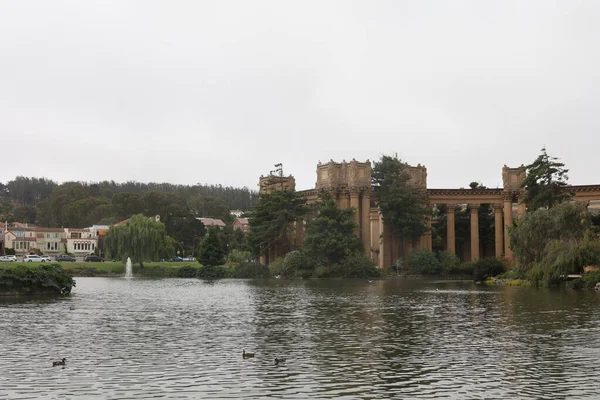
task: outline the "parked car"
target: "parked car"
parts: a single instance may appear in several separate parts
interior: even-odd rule
[[[182,262],[183,261],[195,262],[196,260],[196,258],[192,256],[188,256],[184,258],[183,258]]]
[[[176,256],[178,257],[174,257],[169,260],[169,262],[182,262],[183,260],[183,258]]]
[[[14,255],[7,255],[5,256],[0,256],[0,262],[15,262],[17,261],[17,257]]]
[[[43,255],[40,255],[41,260],[42,258],[42,262],[49,262],[51,261],[51,257],[47,255],[42,254]]]
[[[85,262],[104,262],[104,259],[98,256],[94,255],[87,255],[84,259]]]
[[[59,255],[61,256],[57,256],[56,259],[57,262],[74,262],[76,261],[74,257],[67,255]]]
[[[26,262],[44,262],[47,261],[38,255],[25,255],[23,261]]]

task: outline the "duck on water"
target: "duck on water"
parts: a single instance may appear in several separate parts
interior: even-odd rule
[[[62,360],[60,361],[54,361],[52,364],[53,368],[55,366],[62,366],[66,365],[66,358],[62,358]]]

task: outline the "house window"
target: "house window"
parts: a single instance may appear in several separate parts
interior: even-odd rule
[[[72,232],[71,234],[71,238],[77,239],[81,239],[82,234],[80,233],[82,232]]]

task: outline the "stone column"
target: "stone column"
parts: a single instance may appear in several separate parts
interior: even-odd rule
[[[386,269],[390,269],[393,262],[393,254],[392,256],[393,248],[393,239],[391,230],[387,223],[386,224],[384,220],[383,227],[383,238],[382,261],[382,267]]]
[[[426,224],[428,229],[426,233],[421,237],[421,244],[420,248],[425,248],[431,251],[432,251],[432,216],[433,215],[429,214],[426,219]],[[427,206],[431,209],[434,207],[431,205]]]
[[[509,239],[509,230],[508,228],[512,226],[513,215],[512,214],[512,193],[506,193],[504,197],[504,254],[505,258],[512,260],[512,252],[509,247],[510,242]]]
[[[361,216],[361,237],[365,253],[367,257],[371,258],[371,234],[370,201],[370,189],[363,189],[362,195]]]
[[[303,219],[298,219],[296,222],[296,246],[298,247],[302,247],[304,230],[304,223]]]
[[[479,260],[479,234],[478,227],[479,229],[478,212],[479,204],[469,204],[470,210],[470,217],[471,239],[471,261],[475,261]]]
[[[525,196],[525,194],[524,192],[520,192],[518,196],[518,202],[519,200],[517,211],[518,209],[518,218],[520,218],[526,212],[527,208],[526,204],[522,202]]]
[[[456,254],[456,249],[455,226],[455,210],[456,204],[447,204],[447,250],[450,254]]]
[[[491,204],[494,211],[495,219],[495,257],[498,258],[502,256],[504,251],[503,242],[503,220],[502,211],[503,207],[502,204]]]
[[[589,213],[588,212],[588,209],[590,202],[591,201],[587,200],[576,199],[577,203],[582,207],[585,214]]]
[[[360,205],[360,201],[359,196],[360,192],[358,188],[352,188],[350,192],[350,205],[354,210],[354,220],[359,226],[358,232],[357,233],[360,238],[361,231],[360,227],[361,221],[360,216],[361,212]]]

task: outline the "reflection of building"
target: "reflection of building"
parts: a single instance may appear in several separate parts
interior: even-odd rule
[[[525,205],[520,203],[524,193],[520,186],[525,178],[525,167],[511,168],[504,166],[502,170],[503,188],[495,189],[427,189],[427,168],[418,164],[416,167],[409,166],[406,171],[409,184],[418,189],[422,189],[431,207],[438,205],[445,205],[447,210],[447,225],[444,249],[456,255],[455,208],[468,205],[470,210],[470,240],[464,251],[465,259],[477,260],[482,256],[491,256],[513,258],[508,243],[508,227],[513,225],[513,219],[517,218],[525,212]],[[398,259],[405,256],[415,249],[424,248],[433,249],[431,230],[416,240],[400,239],[385,222],[377,206],[371,201],[373,189],[371,185],[371,163],[353,161],[337,163],[332,160],[326,164],[317,164],[317,180],[315,189],[297,192],[306,198],[309,204],[316,202],[320,191],[329,191],[336,200],[339,208],[355,208],[355,219],[361,228],[357,233],[363,242],[365,253],[375,261],[378,266],[388,268]],[[479,222],[478,209],[483,204],[491,204],[494,215],[494,242],[489,254],[481,254],[482,244],[479,237]],[[600,185],[570,186],[574,194],[574,200],[579,202],[587,208],[591,201],[600,200]],[[260,177],[260,192],[270,192],[284,188],[295,188],[294,177]],[[297,221],[294,240],[297,246],[302,246],[304,225],[303,221]],[[270,263],[278,254],[276,249],[266,249],[261,258],[264,263]],[[431,229],[432,221],[428,220],[427,224]]]
[[[234,221],[233,226],[233,230],[238,229],[245,233],[249,231],[250,229],[248,218],[238,218]]]

